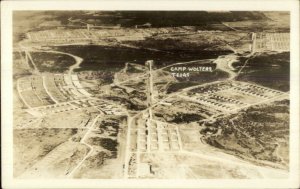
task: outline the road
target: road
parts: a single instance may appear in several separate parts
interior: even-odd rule
[[[31,61],[34,67],[34,69],[38,71],[38,69],[36,65],[33,61],[32,56],[31,58],[30,52],[38,52],[53,53],[67,55],[71,57],[75,60],[75,64],[69,67],[69,69],[68,74],[71,75],[74,71],[74,69],[79,68],[81,63],[82,63],[83,59],[82,58],[72,54],[64,52],[52,50],[41,50],[35,49],[28,47],[23,46],[21,43],[19,45],[21,50],[25,51],[26,54]]]
[[[73,177],[75,172],[79,169],[84,162],[93,152],[94,151],[92,146],[85,142],[86,139],[90,133],[92,131],[95,124],[98,120],[98,119],[100,116],[99,114],[93,121],[93,122],[85,134],[80,141],[80,143],[81,143],[87,146],[90,150],[84,157],[77,165],[68,175],[68,177]]]
[[[258,55],[257,53],[251,56],[248,56],[248,59],[246,60],[244,64],[238,72],[237,75],[239,75],[243,69],[244,69],[247,64],[248,64],[249,60],[253,59],[254,57]]]
[[[81,63],[82,63],[83,59],[82,58],[72,54],[64,52],[52,50],[42,50],[32,49],[31,52],[38,52],[53,53],[67,55],[71,57],[75,60],[75,64],[69,67],[68,74],[71,75],[74,71],[74,69],[79,68]]]
[[[268,175],[272,174],[284,176],[287,176],[287,173],[284,171],[272,168],[266,167],[261,167],[237,158],[231,155],[225,154],[221,157],[216,157],[216,154],[210,154],[209,156],[193,152],[189,152],[184,150],[180,141],[180,153],[182,153],[203,158],[214,160],[221,162],[225,162],[229,163],[233,165],[237,165],[248,168],[254,168],[259,171],[261,175]],[[159,104],[159,103],[164,101],[172,97],[177,96],[180,94],[201,86],[211,85],[211,84],[225,81],[225,80],[234,80],[237,74],[232,68],[231,64],[236,61],[237,56],[232,54],[222,57],[220,57],[214,62],[217,63],[217,68],[226,72],[230,75],[227,79],[221,81],[217,81],[198,85],[186,88],[182,90],[168,95],[163,99],[158,102],[152,104],[144,111],[148,111]],[[233,109],[230,113],[233,113],[250,107],[251,106],[262,104],[270,102],[277,100],[281,98],[287,98],[287,93],[281,93],[283,94],[264,100],[260,101],[256,103],[247,105],[240,108]],[[128,168],[129,156],[125,161],[125,173],[124,178],[128,178]],[[130,145],[130,137],[128,134],[127,144]],[[128,129],[128,133],[132,132],[131,131],[130,124],[129,122]],[[176,63],[172,65],[181,64],[185,64],[183,63]],[[129,150],[130,150],[128,146],[127,153],[128,156]],[[180,133],[177,127],[177,131],[179,134],[180,139]],[[170,65],[160,69],[162,69],[171,66]],[[188,63],[192,63],[195,61],[187,62]],[[218,155],[222,154],[221,151]],[[213,117],[208,119],[214,119]],[[146,153],[150,153],[148,150]],[[137,178],[139,176],[137,172]],[[149,88],[152,86],[150,84]],[[148,76],[151,77],[151,74]],[[152,91],[153,94],[153,88]],[[181,141],[181,139],[178,140]],[[156,71],[158,70],[153,70]]]
[[[31,51],[32,50],[28,47],[23,46],[22,43],[19,43],[19,45],[20,49],[19,50],[21,49],[21,51],[24,51],[25,55],[25,59],[26,63],[25,64],[29,65],[28,59],[30,59],[31,62],[34,68],[33,70],[36,74],[40,74],[40,73],[35,63],[34,62],[30,53]]]
[[[48,95],[56,104],[59,103],[52,95],[48,90],[46,85],[45,82],[45,77],[43,74],[42,78],[43,82],[42,81],[43,85],[43,86],[45,90]]]
[[[127,111],[127,136],[125,153],[124,160],[124,178],[128,178],[129,168],[129,162],[131,154],[130,148],[131,138],[131,128],[133,119],[139,116],[144,112],[149,112],[149,117],[147,121],[148,129],[152,121],[152,108],[163,102],[168,99],[176,96],[180,94],[201,86],[210,85],[214,83],[222,82],[226,80],[234,80],[235,78],[242,70],[246,65],[249,59],[245,63],[244,65],[238,73],[234,72],[232,65],[232,63],[236,61],[237,56],[233,54],[221,56],[214,61],[217,65],[217,68],[229,74],[228,78],[222,81],[217,81],[185,88],[183,90],[167,95],[162,99],[156,102],[153,101],[153,72],[155,72],[176,65],[185,64],[189,64],[197,62],[198,60],[186,62],[175,63],[152,71],[152,64],[149,64],[149,73],[143,74],[137,77],[128,79],[118,83],[118,85],[125,83],[129,81],[138,80],[143,77],[150,76],[148,81],[149,85],[148,98],[148,108],[140,112],[131,117]],[[202,158],[221,162],[225,162],[229,164],[237,165],[245,167],[254,168],[258,170],[263,174],[266,174],[266,169],[273,171],[279,174],[286,174],[282,171],[269,168],[260,167],[244,161],[233,156],[227,154],[223,154],[222,157],[218,157],[213,153],[209,155],[184,150],[181,141],[180,132],[177,126],[176,131],[179,137],[180,150],[178,153],[194,156]],[[79,142],[87,146],[90,150],[76,166],[68,175],[68,177],[73,177],[76,172],[82,165],[88,157],[90,157],[93,152],[93,147],[85,141],[88,136],[93,129],[93,128],[100,116],[99,114],[93,121],[93,122],[83,137]],[[40,51],[41,52],[48,52],[68,55],[74,58],[75,64],[71,66],[68,71],[69,77],[74,71],[74,69],[79,68],[81,63],[82,63],[83,59],[77,56],[67,53],[56,51]],[[273,101],[282,98],[286,98],[286,94],[282,94],[273,98],[264,100],[241,108],[243,109],[252,106]],[[33,61],[28,49],[24,49],[26,50],[26,54],[31,61],[37,71],[37,68]],[[148,136],[147,147],[147,153],[150,153],[150,141]],[[44,85],[45,90],[49,95],[52,100],[54,99],[51,95],[47,90],[46,86]],[[139,177],[138,164],[137,166],[137,173],[136,177]],[[234,112],[241,110],[241,109],[234,109]],[[138,156],[137,161],[139,165],[139,158]],[[18,90],[21,98],[22,97],[18,88]],[[29,109],[32,107],[27,105]],[[40,50],[30,50],[33,51],[38,51]],[[18,86],[18,80],[17,82],[17,88]],[[139,150],[137,155],[139,156]],[[104,87],[109,85],[104,85]],[[53,100],[57,103],[59,102]]]
[[[217,64],[217,69],[219,69],[223,71],[228,73],[229,74],[229,78],[226,80],[233,80],[237,75],[236,71],[235,73],[233,67],[232,68],[232,63],[233,63],[237,61],[237,56],[233,54],[231,54],[229,55],[221,56],[217,58],[217,59],[213,62]]]
[[[127,135],[125,155],[124,168],[124,178],[128,178],[129,165],[130,155],[131,155],[130,152],[130,147],[131,143],[130,145],[131,137],[131,126],[133,119],[133,117],[130,117],[128,114],[127,123]]]

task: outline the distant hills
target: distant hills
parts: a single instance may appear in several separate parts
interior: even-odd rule
[[[72,18],[81,19],[88,23],[98,25],[120,25],[123,27],[132,27],[136,25],[141,25],[147,23],[151,23],[152,27],[162,27],[185,26],[199,26],[212,23],[216,23],[236,21],[255,20],[266,20],[268,19],[263,12],[249,11],[230,11],[226,12],[222,11],[218,12],[198,11],[112,11],[98,12],[94,11],[92,12],[72,12],[70,15],[68,12],[64,12],[59,18],[64,20],[60,21],[65,21],[67,17],[72,15]],[[56,14],[60,15],[60,13]]]

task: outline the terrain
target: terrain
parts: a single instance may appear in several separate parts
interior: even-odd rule
[[[287,178],[289,174],[289,98],[290,80],[289,13],[265,12],[229,11],[225,12],[193,11],[53,11],[15,11],[14,16],[13,84],[14,100],[14,177],[23,179],[28,178],[121,179],[142,179],[149,178],[170,179],[245,178],[249,179],[266,178]],[[24,27],[20,25],[25,18]]]

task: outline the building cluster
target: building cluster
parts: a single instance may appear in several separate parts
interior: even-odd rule
[[[42,106],[50,105],[55,103],[56,102],[52,99],[50,97],[47,93],[43,85],[43,81],[41,77],[37,76],[30,76],[32,77],[28,77],[20,78],[17,83],[17,88],[19,95],[21,98],[23,102],[28,108]]]
[[[196,88],[179,96],[187,100],[191,100],[200,104],[204,107],[210,107],[209,110],[215,109],[220,112],[232,112],[240,109],[245,108],[260,101],[264,101],[273,98],[277,96],[283,95],[283,93],[279,91],[271,89],[261,86],[253,84],[246,83],[242,82],[235,81],[231,82],[221,82],[217,83]]]
[[[142,38],[160,34],[178,33],[182,33],[191,32],[190,28],[180,27],[169,27],[167,28],[145,28],[141,29],[137,28],[131,28],[109,29],[89,29],[91,30],[83,29],[62,29],[48,30],[29,32],[26,35],[28,39],[32,42],[55,42],[59,43],[68,42],[76,42],[92,40],[101,40],[109,38],[121,38],[121,39],[125,37],[130,38]]]
[[[290,33],[257,33],[256,36],[255,42],[254,44],[255,46],[253,50],[256,51],[260,52],[261,51],[290,51]]]
[[[145,153],[148,152],[156,152],[161,151],[159,152],[168,151],[179,151],[180,149],[179,138],[179,134],[177,126],[168,124],[166,123],[155,121],[148,122],[144,120],[143,125],[141,125],[140,126],[141,122],[139,123],[139,127],[138,128],[133,130],[132,134],[131,132],[131,137],[135,140],[132,140],[131,148],[132,152],[137,152],[137,151]]]
[[[75,110],[85,108],[93,107],[101,112],[101,113],[109,115],[123,115],[124,111],[118,106],[108,102],[97,99],[92,97],[92,95],[85,90],[80,83],[76,74],[71,75],[63,74],[49,74],[45,76],[35,76],[25,77],[18,80],[17,85],[19,95],[26,106],[32,111],[36,111],[41,115],[45,115],[62,112]]]

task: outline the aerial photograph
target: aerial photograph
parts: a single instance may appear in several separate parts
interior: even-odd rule
[[[266,179],[289,178],[290,99],[290,12],[286,11],[96,11],[58,11],[50,10],[28,11],[14,10],[13,18],[13,177],[19,179]]]

